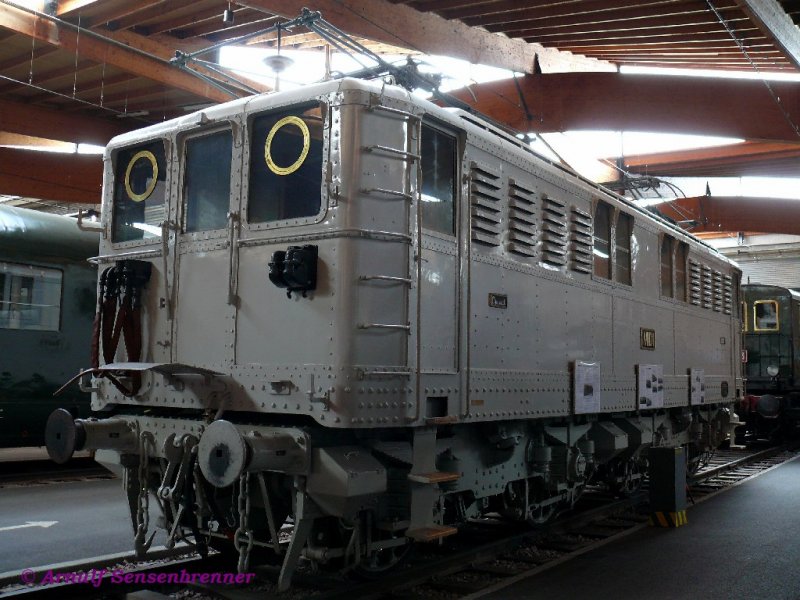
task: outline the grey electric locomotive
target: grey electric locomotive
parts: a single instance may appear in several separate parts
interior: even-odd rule
[[[148,503],[158,498],[170,541],[192,535],[200,547],[234,542],[244,569],[255,547],[284,555],[280,586],[287,587],[299,558],[376,571],[391,566],[411,541],[439,540],[466,519],[492,510],[535,524],[572,505],[593,477],[624,490],[637,486],[650,446],[686,446],[693,457],[726,439],[731,404],[739,390],[738,270],[728,260],[691,237],[572,173],[533,154],[522,142],[471,114],[442,108],[389,85],[345,79],[294,91],[239,100],[115,138],[106,152],[101,271],[120,299],[119,306],[100,303],[103,321],[121,322],[127,349],[102,335],[103,357],[85,374],[95,409],[111,412],[106,420],[74,420],[59,412],[51,417],[49,449],[60,460],[82,447],[96,448],[98,460],[124,473],[140,553],[148,548]],[[280,545],[278,531],[289,515],[294,523],[290,543]]]

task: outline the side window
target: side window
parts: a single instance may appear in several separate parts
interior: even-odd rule
[[[324,120],[321,105],[297,107],[284,111],[259,115],[252,122],[250,141],[249,193],[247,214],[249,223],[259,223],[317,216],[321,209],[321,198]]]
[[[616,225],[615,243],[616,247],[615,262],[615,280],[621,283],[628,285],[632,285],[631,268],[631,241],[633,229],[633,217],[627,213],[619,212]]]
[[[748,316],[747,303],[744,301],[742,301],[740,306],[742,322],[742,331],[747,333],[748,329]]]
[[[611,235],[611,206],[601,201],[598,201],[595,208],[594,221],[594,246],[593,250],[594,260],[594,275],[607,279],[611,279],[611,249],[610,245]]]
[[[112,241],[116,243],[152,238],[161,236],[161,223],[166,219],[166,167],[164,143],[160,140],[148,144],[122,149],[116,154],[113,211]]]
[[[7,329],[50,331],[59,331],[60,321],[62,286],[62,272],[56,269],[0,262],[0,328]]]
[[[187,140],[185,150],[184,185],[183,191],[184,199],[184,232],[192,232],[225,228],[229,208],[232,143],[232,133],[228,130]]]
[[[674,264],[675,282],[675,298],[683,302],[687,301],[687,271],[688,249],[688,244],[681,242],[676,243]]]
[[[779,326],[778,316],[779,318],[778,303],[774,300],[758,300],[754,302],[753,310],[754,314],[753,323],[754,331],[779,331]]]
[[[667,297],[673,297],[673,287],[672,283],[673,267],[673,239],[665,234],[662,239],[660,256],[661,260],[661,295]]]
[[[457,146],[456,138],[426,124],[422,124],[421,149],[422,180],[421,193],[422,227],[449,235],[455,235],[455,206],[456,184]]]

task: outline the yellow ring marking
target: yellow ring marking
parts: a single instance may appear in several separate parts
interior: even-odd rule
[[[283,176],[288,175],[296,171],[302,165],[308,154],[310,146],[310,134],[307,124],[300,117],[294,116],[287,116],[276,122],[271,129],[267,137],[265,144],[265,158],[268,168],[277,175]],[[274,137],[281,128],[290,124],[294,125],[303,133],[303,148],[297,160],[287,167],[282,167],[276,164],[272,158],[271,153],[271,145]]]
[[[158,167],[155,155],[151,151],[144,150],[138,152],[132,157],[127,166],[124,183],[126,191],[131,200],[138,202],[145,200],[152,194],[157,184],[158,172]],[[146,189],[140,194],[135,193],[131,187],[130,176],[134,165],[138,160],[144,158],[149,160],[152,167],[152,178]]]

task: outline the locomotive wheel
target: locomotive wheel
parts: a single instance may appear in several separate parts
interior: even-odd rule
[[[634,494],[641,488],[642,482],[642,470],[638,461],[634,460],[629,460],[614,467],[607,483],[611,492],[617,496],[628,497]]]
[[[532,501],[529,506],[529,514],[526,520],[531,525],[535,527],[544,525],[557,515],[559,502],[551,500],[556,497],[548,492],[538,480],[531,483],[530,492]]]

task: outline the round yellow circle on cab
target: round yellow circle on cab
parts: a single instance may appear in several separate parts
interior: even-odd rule
[[[158,164],[155,156],[151,151],[143,150],[136,153],[130,160],[127,166],[124,182],[126,191],[130,199],[135,202],[139,202],[148,198],[153,192],[157,184],[158,172]],[[133,191],[130,180],[130,176],[134,165],[139,159],[146,159],[150,162],[152,169],[152,178],[143,192],[138,194]]]
[[[310,133],[307,124],[299,117],[292,115],[283,118],[276,122],[271,129],[267,137],[265,144],[265,158],[268,168],[277,175],[284,176],[292,173],[299,169],[305,160],[308,154],[310,146]],[[280,129],[287,125],[294,125],[300,130],[303,136],[303,147],[297,160],[289,166],[283,167],[276,164],[271,155],[271,145],[274,137]]]

